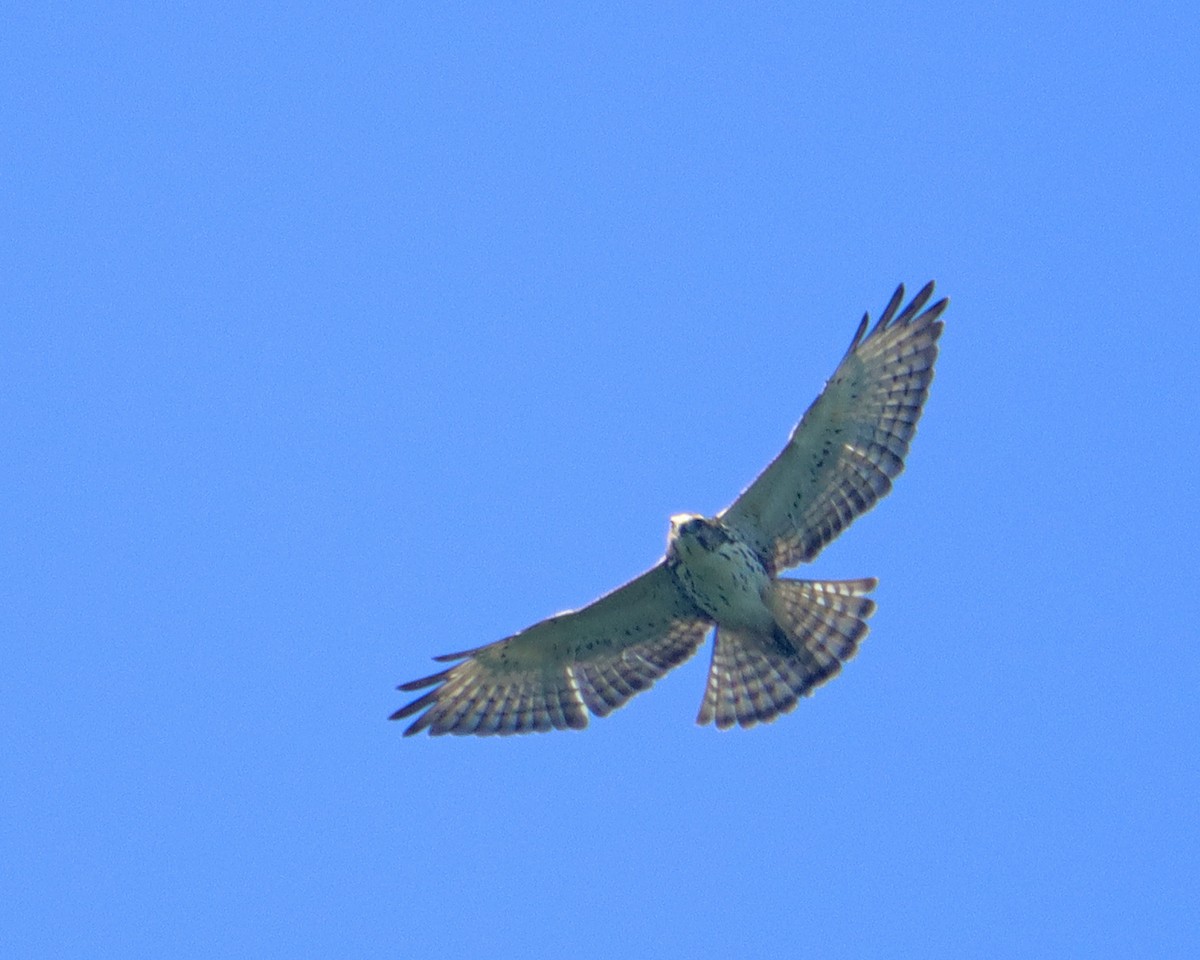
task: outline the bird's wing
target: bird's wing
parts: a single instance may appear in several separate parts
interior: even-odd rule
[[[399,686],[403,692],[435,687],[391,716],[391,720],[421,714],[404,732],[410,736],[428,728],[431,734],[511,734],[586,727],[589,711],[603,717],[695,653],[711,624],[680,591],[671,572],[662,563],[582,609],[557,614],[503,640],[476,649],[434,658],[443,661],[464,660],[445,671]]]
[[[775,572],[811,560],[855,518],[868,510],[891,489],[892,480],[900,473],[928,393],[943,325],[939,318],[949,302],[944,298],[926,309],[935,285],[930,281],[901,312],[904,287],[898,287],[877,324],[868,332],[869,316],[864,316],[848,351],[825,388],[794,429],[784,450],[719,517],[757,548],[769,570]]]

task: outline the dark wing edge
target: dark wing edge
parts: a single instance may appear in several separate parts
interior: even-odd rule
[[[891,488],[892,482],[902,471],[931,383],[943,324],[939,319],[950,302],[946,297],[929,306],[935,283],[930,280],[901,311],[905,286],[899,285],[873,328],[865,314],[836,371],[794,430],[785,449],[720,517],[755,544],[772,573],[811,560],[856,518],[871,509]]]
[[[559,614],[501,641],[461,653],[435,657],[438,661],[464,660],[455,666],[397,687],[405,693],[434,687],[390,716],[393,721],[419,714],[404,732],[409,737],[428,730],[431,735],[508,735],[563,729],[582,729],[588,725],[588,711],[603,718],[695,653],[711,626],[680,593],[662,563],[582,609]]]

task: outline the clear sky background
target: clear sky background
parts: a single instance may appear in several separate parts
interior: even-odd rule
[[[1200,752],[1196,476],[1200,259],[1200,16],[1191,2],[1131,4],[384,4],[16,5],[4,14],[0,76],[0,395],[3,405],[0,933],[11,957],[1188,957],[1200,950]],[[671,512],[720,510],[769,461],[837,363],[864,309],[877,313],[900,280],[914,289],[932,277],[952,300],[933,391],[906,472],[889,498],[824,553],[809,576],[881,578],[871,638],[841,676],[772,727],[721,734],[695,725],[709,649],[585,734],[402,740],[395,684],[433,671],[431,655],[483,644],[618,585],[660,557]]]

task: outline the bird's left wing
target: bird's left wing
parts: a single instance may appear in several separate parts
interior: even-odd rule
[[[864,316],[848,351],[820,395],[793,431],[786,448],[719,518],[755,546],[770,571],[775,572],[811,560],[855,518],[868,510],[891,489],[892,481],[901,471],[928,393],[943,325],[939,318],[949,302],[944,298],[926,309],[935,285],[930,281],[901,312],[904,285],[896,290],[877,324],[868,333],[869,317]]]
[[[603,717],[695,653],[711,624],[681,592],[663,561],[643,574],[582,609],[557,614],[503,640],[476,649],[437,657],[441,661],[464,660],[444,671],[400,686],[402,692],[434,688],[392,715],[391,720],[421,714],[404,732],[409,736],[428,729],[431,734],[511,734],[586,727],[589,711]]]

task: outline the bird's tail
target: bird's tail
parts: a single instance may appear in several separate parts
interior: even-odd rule
[[[724,627],[717,628],[707,686],[697,722],[702,725],[714,721],[721,730],[738,723],[743,728],[770,721],[794,708],[800,696],[810,695],[813,689],[836,675],[845,661],[853,657],[869,629],[865,621],[874,611],[875,603],[866,596],[878,583],[874,578],[845,581],[813,581],[782,579],[774,581],[773,610],[777,624],[771,635]]]

